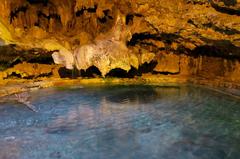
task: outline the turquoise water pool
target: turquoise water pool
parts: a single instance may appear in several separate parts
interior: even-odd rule
[[[214,91],[198,87],[190,86],[156,86],[134,85],[126,86],[120,85],[118,86],[92,86],[44,89],[30,93],[30,102],[38,109],[37,113],[33,112],[23,105],[17,102],[10,100],[5,100],[0,106],[0,159],[52,159],[56,158],[63,159],[240,159],[240,100],[225,95]]]

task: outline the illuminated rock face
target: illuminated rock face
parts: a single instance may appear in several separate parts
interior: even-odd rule
[[[126,46],[121,42],[113,40],[114,41],[108,40],[103,40],[101,41],[96,41],[99,42],[95,45],[96,44],[87,45],[77,48],[74,53],[76,65],[77,69],[81,70],[81,69],[85,70],[90,67],[92,66],[96,66],[101,72],[104,77],[110,70],[117,68],[120,68],[124,70],[129,71],[131,68],[131,59],[129,56],[128,50]]]
[[[62,64],[69,69],[73,69],[75,66],[79,70],[87,70],[90,66],[95,66],[99,69],[103,76],[104,76],[111,70],[116,68],[120,68],[124,70],[129,71],[132,66],[138,67],[138,59],[136,55],[130,54],[130,50],[126,47],[127,38],[130,37],[130,33],[128,29],[125,29],[125,22],[119,14],[116,21],[116,22],[112,29],[106,36],[100,37],[93,42],[95,43],[90,44],[86,44],[82,46],[75,48],[71,54],[67,54],[63,52],[57,52],[53,54],[53,58],[55,63]],[[146,62],[148,61],[143,61]]]
[[[100,70],[103,76],[113,69],[118,68],[128,71],[133,67],[137,69],[145,63],[156,61],[157,64],[153,71],[160,72],[167,72],[171,74],[192,74],[198,71],[190,66],[197,64],[188,60],[184,60],[185,55],[189,59],[200,59],[204,56],[204,62],[209,61],[205,59],[220,58],[222,62],[226,59],[231,62],[233,60],[238,61],[240,57],[240,4],[239,0],[133,0],[83,0],[0,0],[0,45],[14,44],[24,50],[40,48],[45,50],[54,52],[53,57],[55,63],[64,65],[68,69],[76,68],[85,70],[94,65]],[[213,65],[214,68],[208,71],[216,73],[218,66]],[[233,71],[236,76],[238,71]],[[226,65],[221,65],[221,67],[226,67]],[[200,75],[208,76],[202,73]],[[204,67],[203,71],[208,68]]]

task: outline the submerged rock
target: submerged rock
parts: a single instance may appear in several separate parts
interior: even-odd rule
[[[38,112],[37,107],[32,104],[31,104],[30,100],[30,96],[29,92],[24,92],[20,93],[17,93],[13,95],[5,97],[0,100],[0,103],[8,102],[10,101],[14,101],[24,105],[25,106],[29,109],[34,112]],[[8,138],[8,140],[12,140],[10,139],[14,140],[16,138]]]

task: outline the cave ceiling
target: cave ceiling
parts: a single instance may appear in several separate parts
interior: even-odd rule
[[[116,32],[124,32],[120,44],[113,42],[110,47],[116,48],[130,54],[142,54],[149,52],[149,57],[160,52],[171,52],[175,54],[187,54],[191,56],[205,55],[208,56],[217,56],[231,58],[240,58],[240,0],[60,0],[0,0],[0,37],[1,45],[13,44],[25,49],[40,48],[52,51],[59,50],[66,55],[81,49],[79,47],[86,45],[92,45],[97,43],[108,44],[107,40],[117,36],[122,37],[121,33],[117,34]],[[121,54],[123,61],[129,61],[136,57],[130,56],[126,59],[127,55]],[[115,55],[111,55],[112,59],[116,59]],[[98,46],[94,49],[99,49],[102,47]],[[135,62],[130,62],[132,67]],[[74,61],[71,57],[68,61]],[[121,55],[118,51],[116,54]]]

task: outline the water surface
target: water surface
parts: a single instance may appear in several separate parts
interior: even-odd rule
[[[155,86],[133,85],[131,86],[97,86],[78,88],[77,87],[44,89],[30,93],[31,97],[30,101],[38,109],[38,113],[33,112],[23,105],[13,101],[6,101],[0,105],[0,159],[52,159],[56,158],[63,159],[240,159],[240,100],[207,89],[191,86],[169,86],[165,87]]]

